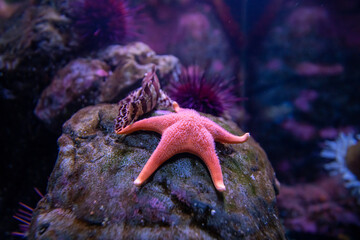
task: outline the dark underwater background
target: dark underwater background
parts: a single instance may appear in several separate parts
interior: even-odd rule
[[[241,128],[249,132],[264,149],[274,169],[281,186],[277,201],[280,219],[288,239],[357,239],[360,234],[360,159],[358,139],[360,118],[360,1],[354,0],[172,0],[128,0],[122,8],[114,8],[115,0],[0,0],[0,101],[1,107],[0,126],[1,147],[0,216],[0,239],[20,239],[10,233],[19,231],[19,221],[13,218],[22,202],[34,208],[41,198],[34,188],[45,194],[49,177],[57,160],[58,150],[57,139],[61,136],[61,125],[81,108],[99,103],[116,103],[141,84],[138,80],[125,87],[123,92],[113,97],[99,95],[97,87],[80,97],[74,93],[79,89],[62,97],[59,86],[50,84],[54,78],[77,77],[93,71],[93,75],[84,77],[85,81],[98,81],[107,76],[104,72],[107,68],[96,62],[89,68],[79,63],[73,67],[67,64],[75,59],[97,56],[97,51],[113,44],[124,45],[135,41],[145,43],[159,55],[174,55],[190,74],[194,65],[204,71],[209,81],[204,84],[217,89],[208,102],[198,95],[186,95],[189,89],[182,90],[181,85],[171,84],[173,76],[161,76],[160,82],[175,100],[187,96],[182,107],[193,107],[204,112],[231,119]],[[328,165],[339,160],[338,152],[344,152],[347,163]]]

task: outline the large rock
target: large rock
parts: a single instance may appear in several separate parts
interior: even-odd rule
[[[211,180],[208,170],[201,160],[190,154],[181,154],[164,163],[142,187],[136,187],[133,182],[158,144],[161,136],[157,133],[141,131],[126,136],[114,134],[114,120],[118,112],[118,106],[107,104],[87,107],[79,111],[63,125],[63,133],[58,141],[60,149],[57,162],[49,180],[48,192],[35,209],[28,235],[30,239],[284,239],[284,233],[278,217],[276,205],[276,181],[272,167],[261,147],[252,139],[243,144],[225,145],[216,143],[216,148],[221,164],[227,190],[223,193],[217,192]],[[208,115],[207,116],[234,134],[243,134],[234,124]]]

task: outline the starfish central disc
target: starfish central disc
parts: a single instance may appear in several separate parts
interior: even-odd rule
[[[194,110],[180,108],[178,104],[174,101],[174,108],[176,113],[153,117],[141,120],[134,123],[117,132],[119,134],[128,134],[140,130],[154,131],[162,134],[160,142],[140,173],[138,177],[134,182],[135,185],[139,186],[145,182],[156,170],[160,165],[173,156],[179,153],[189,152],[201,158],[204,162],[209,170],[213,182],[217,191],[225,191],[225,187],[222,174],[220,163],[215,151],[215,141],[223,143],[230,143],[232,144],[245,142],[250,136],[249,132],[239,137],[228,132],[214,122],[207,118],[202,116]]]

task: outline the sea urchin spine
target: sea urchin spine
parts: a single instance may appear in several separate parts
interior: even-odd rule
[[[233,91],[233,87],[230,86],[230,83],[219,76],[215,77],[210,77],[206,76],[206,72],[202,70],[199,66],[191,66],[187,67],[183,67],[180,74],[179,79],[172,79],[167,89],[167,92],[174,101],[178,102],[181,107],[194,109],[198,111],[211,114],[217,116],[223,116],[235,103],[235,102],[241,99],[234,96]]]
[[[34,209],[34,208],[31,207],[21,202],[19,202],[20,207],[13,217],[15,219],[20,222],[19,227],[19,231],[13,232],[11,232],[11,235],[21,237],[26,237],[28,233]],[[35,192],[42,198],[44,198],[44,195],[36,188],[34,188]]]

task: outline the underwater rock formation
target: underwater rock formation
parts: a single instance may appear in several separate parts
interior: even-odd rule
[[[176,57],[169,55],[165,55],[159,56],[146,45],[140,42],[135,42],[124,46],[118,45],[112,45],[102,51],[98,55],[98,59],[77,59],[72,61],[59,71],[50,84],[42,93],[35,110],[37,117],[48,124],[58,126],[64,122],[68,117],[79,109],[88,105],[107,102],[117,102],[127,94],[130,89],[135,87],[139,80],[143,78],[146,72],[150,72],[154,64],[160,78],[170,74],[176,74],[179,70],[179,62]]]
[[[114,100],[118,96],[120,91],[134,84],[138,80],[143,79],[144,75],[152,70],[153,65],[155,65],[157,71],[157,75],[161,80],[166,76],[177,76],[180,72],[180,64],[177,57],[170,55],[158,55],[147,45],[141,42],[134,42],[124,46],[118,45],[112,45],[99,53],[99,58],[109,63],[112,69],[114,69],[112,74],[107,81],[107,83],[102,90],[102,93],[100,97],[100,102],[109,102]]]
[[[15,14],[15,16],[0,25],[4,25],[4,32],[0,32],[0,70],[15,70],[23,61],[34,64],[34,62],[46,64],[49,64],[49,60],[54,60],[63,54],[68,53],[78,44],[73,40],[67,30],[70,20],[56,11],[56,10],[48,6],[41,6],[39,7],[29,6],[21,9],[24,9],[22,14]]]
[[[48,192],[35,209],[28,235],[29,239],[66,238],[86,239],[90,238],[103,239],[258,239],[285,239],[283,230],[277,215],[275,194],[277,190],[274,172],[262,148],[252,139],[242,144],[226,145],[216,143],[216,148],[221,165],[227,189],[224,193],[218,193],[214,187],[206,167],[197,157],[189,154],[178,155],[161,166],[142,187],[137,187],[132,183],[160,141],[160,137],[157,133],[140,131],[126,136],[117,135],[114,131],[114,120],[118,113],[118,105],[102,104],[83,108],[63,125],[63,133],[58,142],[60,149],[57,162],[49,180]],[[227,130],[238,135],[242,133],[232,122],[206,115]]]
[[[49,123],[56,116],[61,115],[64,111],[68,112],[75,111],[83,105],[95,104],[96,96],[100,94],[101,85],[103,85],[105,79],[109,74],[110,67],[103,61],[87,59],[78,59],[73,61],[72,61],[59,71],[52,81],[51,85],[46,88],[42,93],[41,98],[38,103],[35,110],[36,115],[42,120]],[[70,106],[75,109],[71,110]]]

